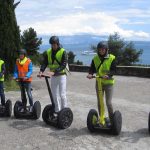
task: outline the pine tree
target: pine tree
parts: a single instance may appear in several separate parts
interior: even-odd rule
[[[18,2],[14,4],[14,0],[0,0],[0,58],[4,60],[5,62],[6,67],[7,71],[7,75],[13,72],[14,65],[16,57],[16,53],[17,51],[20,47],[20,33],[19,28],[17,24],[15,13],[15,9],[19,2]]]
[[[40,37],[40,40],[37,36],[37,35],[36,31],[32,28],[30,26],[30,28],[24,31],[22,37],[21,35],[21,40],[22,48],[26,49],[27,51],[28,56],[30,56],[37,55],[38,53],[39,47],[42,43],[42,39]]]

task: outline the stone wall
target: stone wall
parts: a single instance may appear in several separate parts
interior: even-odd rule
[[[146,77],[150,78],[150,67],[133,66],[132,66],[117,66],[117,70],[116,75],[132,76],[142,77]],[[88,72],[89,68],[89,66],[78,65],[70,64],[69,67],[70,71],[81,72]]]

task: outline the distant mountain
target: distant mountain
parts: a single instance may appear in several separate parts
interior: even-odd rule
[[[108,39],[108,37],[106,36],[100,36],[85,34],[83,35],[79,35],[63,36],[59,36],[60,42],[65,49],[69,51],[69,50],[72,51],[76,51],[77,49],[80,50],[90,50],[91,45],[98,45],[96,44],[100,41],[104,41]],[[49,48],[50,47],[49,42],[49,40],[50,36],[44,35],[40,35],[37,37],[41,37],[42,38],[42,42],[43,42],[41,46],[40,47],[40,52],[42,52]]]
[[[60,40],[60,42],[66,50],[67,51],[72,51],[74,52],[76,56],[76,60],[79,60],[84,62],[84,64],[90,64],[91,58],[94,56],[82,55],[85,51],[90,51],[91,49],[91,45],[98,45],[96,44],[100,41],[104,41],[108,40],[108,36],[101,36],[85,34],[84,35],[80,35],[64,36],[59,36]],[[133,41],[134,45],[137,50],[142,49],[143,49],[143,53],[141,57],[140,58],[140,64],[150,64],[150,59],[149,61],[150,55],[150,42],[148,41]],[[40,51],[41,53],[46,50],[50,47],[49,40],[50,36],[42,35],[37,36],[40,37],[41,37],[43,42],[41,46],[40,47]]]
[[[63,36],[59,36],[60,42],[61,43],[64,45],[64,44],[66,45],[70,44],[68,45],[73,44],[82,44],[89,45],[94,44],[102,40],[107,40],[108,38],[108,36],[101,36],[93,35],[85,34],[83,35],[79,35]],[[44,45],[49,44],[48,42],[50,37],[51,36],[43,35],[39,35],[40,38],[41,36]]]

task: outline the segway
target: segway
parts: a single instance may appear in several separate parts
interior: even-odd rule
[[[45,77],[45,80],[47,85],[49,96],[50,96],[51,104],[47,105],[44,109],[42,115],[43,121],[47,124],[52,126],[57,127],[61,129],[65,129],[69,127],[72,123],[73,119],[73,114],[70,108],[65,108],[58,112],[55,112],[55,105],[52,94],[50,85],[48,80],[49,76],[43,74],[41,77]],[[40,77],[39,74],[38,77]]]
[[[17,100],[14,106],[14,114],[15,118],[20,119],[18,118],[23,119],[39,119],[41,112],[41,105],[39,101],[37,101],[34,103],[32,111],[30,111],[30,107],[32,106],[24,106],[22,102],[23,101],[18,100],[18,102]],[[22,85],[23,88],[24,96],[23,98],[27,101],[25,89]],[[19,82],[21,83],[19,84],[23,84],[23,83],[21,78],[16,80]],[[23,112],[21,111],[23,108],[24,110]]]
[[[0,105],[0,117],[11,117],[12,109],[12,104],[11,100],[8,99],[3,107],[3,105]]]
[[[104,112],[101,113],[102,116],[99,116],[97,111],[95,109],[91,109],[88,114],[87,119],[87,128],[88,128],[90,132],[94,132],[99,131],[110,133],[114,135],[119,135],[121,131],[122,125],[122,116],[120,112],[119,110],[118,112],[118,110],[114,112],[112,122],[110,122],[110,120],[107,116],[106,118]],[[99,93],[98,95],[100,100],[100,104],[104,106],[104,103],[103,94],[101,82],[102,77],[97,76],[93,76],[94,79],[95,77],[98,83],[98,89]],[[103,117],[103,124],[101,124],[101,121]],[[101,111],[100,109],[99,111]]]

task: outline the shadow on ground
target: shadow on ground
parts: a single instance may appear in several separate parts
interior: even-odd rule
[[[122,132],[121,136],[120,136],[122,141],[125,142],[132,143],[136,143],[143,138],[150,138],[150,135],[147,128],[142,128],[144,129],[140,129],[136,131],[130,131]]]

